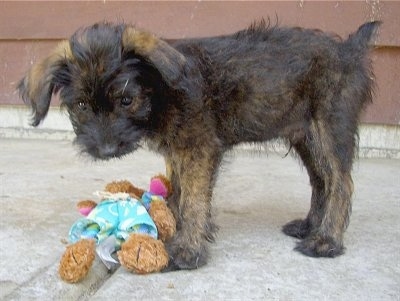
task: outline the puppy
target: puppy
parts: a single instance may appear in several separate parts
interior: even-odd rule
[[[135,150],[145,141],[151,149],[165,156],[167,172],[173,186],[173,195],[168,199],[178,223],[178,233],[167,243],[173,269],[192,269],[206,264],[208,241],[213,241],[216,228],[211,219],[211,201],[213,188],[224,152],[243,142],[257,143],[277,138],[285,139],[302,160],[308,172],[312,189],[311,208],[306,218],[292,221],[283,227],[284,233],[301,239],[295,249],[307,255],[317,257],[334,257],[343,253],[343,234],[349,222],[353,187],[351,173],[360,113],[372,99],[373,74],[368,56],[369,44],[380,22],[365,23],[346,40],[314,30],[270,26],[262,21],[234,34],[208,38],[180,40],[171,45],[149,33],[125,24],[100,23],[77,31],[69,40],[64,41],[46,58],[33,66],[17,86],[22,97],[33,109],[33,123],[35,127],[46,117],[53,93],[59,93],[63,105],[67,110],[76,135],[76,143],[86,152],[98,160],[120,157]]]

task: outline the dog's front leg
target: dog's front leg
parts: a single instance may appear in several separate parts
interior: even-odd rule
[[[166,173],[166,175],[170,182],[172,187],[172,191],[168,197],[167,202],[168,200],[168,207],[170,208],[173,213],[176,220],[177,225],[177,229],[180,229],[179,205],[179,202],[181,193],[181,189],[180,180],[176,171],[176,164],[174,164],[171,157],[165,157]]]
[[[168,173],[172,183],[174,192],[169,201],[173,211],[177,220],[177,233],[167,244],[168,251],[171,258],[170,269],[194,269],[206,264],[208,253],[208,241],[213,241],[213,235],[216,229],[211,219],[211,204],[212,192],[218,168],[220,162],[221,154],[217,154],[206,151],[199,153],[197,149],[195,154],[188,154],[175,156],[166,160]]]

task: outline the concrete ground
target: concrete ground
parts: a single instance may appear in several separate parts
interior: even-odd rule
[[[65,284],[57,276],[58,262],[64,250],[69,227],[79,216],[74,206],[78,200],[92,197],[92,192],[103,188],[104,184],[115,179],[128,179],[145,188],[151,176],[164,170],[162,158],[143,150],[121,160],[108,162],[94,162],[77,154],[70,141],[22,140],[0,139],[0,300],[230,300],[400,300],[400,160],[378,159],[360,159],[355,164],[353,173],[355,188],[352,219],[345,236],[346,254],[334,259],[311,259],[293,251],[297,239],[282,235],[281,226],[290,220],[306,216],[309,205],[310,190],[306,173],[295,159],[275,153],[264,154],[239,151],[227,156],[214,193],[215,215],[220,228],[216,243],[211,245],[211,257],[207,266],[197,270],[154,274],[142,276],[129,273],[122,268],[109,273],[98,259],[87,278],[79,284]]]

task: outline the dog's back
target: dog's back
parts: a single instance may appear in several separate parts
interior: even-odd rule
[[[187,56],[192,58],[199,66],[206,84],[203,91],[207,106],[213,112],[220,131],[218,136],[228,144],[250,141],[254,142],[266,140],[280,136],[296,139],[312,119],[320,114],[328,114],[333,110],[341,110],[337,103],[346,102],[346,114],[353,114],[352,118],[357,118],[362,107],[371,100],[372,78],[370,62],[365,55],[369,47],[369,42],[380,22],[373,22],[362,25],[356,33],[350,36],[348,40],[342,41],[338,36],[325,34],[320,31],[298,28],[270,27],[261,22],[235,34],[221,37],[182,41],[176,43],[176,48]]]

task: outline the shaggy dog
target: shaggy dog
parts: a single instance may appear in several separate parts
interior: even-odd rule
[[[349,222],[353,187],[351,175],[360,112],[372,99],[373,74],[368,56],[369,44],[380,22],[365,23],[346,40],[315,30],[269,26],[263,20],[235,34],[208,38],[178,40],[171,45],[149,33],[125,24],[100,23],[77,31],[70,39],[64,41],[46,58],[33,66],[18,86],[21,97],[33,107],[33,125],[37,126],[46,116],[53,93],[58,93],[69,114],[76,136],[76,143],[86,152],[98,159],[120,157],[137,149],[142,141],[165,157],[168,175],[173,185],[173,194],[168,201],[177,220],[178,232],[167,244],[173,269],[194,269],[206,263],[208,242],[213,240],[216,227],[211,220],[211,201],[213,188],[224,152],[243,142],[261,142],[277,138],[285,139],[302,160],[308,172],[312,189],[311,208],[306,218],[292,221],[283,227],[284,233],[301,239],[295,249],[307,255],[318,257],[334,257],[343,253],[343,234]]]

